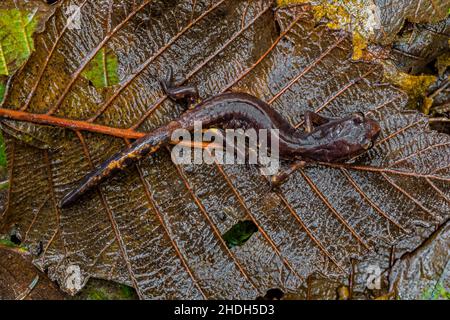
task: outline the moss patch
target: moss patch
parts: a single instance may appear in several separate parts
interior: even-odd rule
[[[73,298],[79,300],[137,300],[138,298],[136,291],[132,288],[128,286],[109,281],[97,279],[90,279],[84,289]]]
[[[237,246],[241,246],[248,241],[253,234],[258,231],[257,226],[251,221],[245,220],[247,221],[242,221],[233,226],[232,228],[223,235],[223,238],[229,248],[235,247]]]

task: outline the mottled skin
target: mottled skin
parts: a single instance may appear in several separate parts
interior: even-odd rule
[[[224,93],[199,103],[175,120],[166,125],[151,132],[144,137],[135,141],[131,146],[115,155],[105,162],[96,170],[85,177],[79,186],[62,199],[60,206],[65,207],[75,202],[80,196],[106,179],[116,172],[131,166],[148,155],[158,150],[161,146],[169,144],[174,130],[182,128],[193,132],[194,126],[194,121],[202,121],[202,128],[221,127],[238,127],[258,129],[279,129],[279,152],[281,158],[294,160],[290,169],[273,178],[271,182],[275,185],[282,181],[291,173],[303,165],[304,161],[341,162],[367,151],[372,146],[380,131],[378,123],[358,113],[337,119],[328,119],[311,112],[305,112],[305,131],[299,131],[289,124],[285,119],[266,103],[253,96],[243,93]],[[169,97],[174,100],[186,100],[193,105],[198,99],[198,94],[196,89],[192,87],[172,87],[171,81],[162,81],[162,87]]]

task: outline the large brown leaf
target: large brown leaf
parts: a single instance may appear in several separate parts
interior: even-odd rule
[[[0,300],[60,300],[64,299],[64,295],[58,290],[57,286],[48,279],[47,276],[38,270],[31,264],[31,255],[20,249],[7,247],[0,244]]]
[[[67,291],[79,289],[66,285],[76,269],[82,286],[91,275],[133,285],[141,298],[256,298],[275,286],[286,292],[296,292],[310,273],[320,272],[328,276],[345,275],[349,270],[351,257],[358,258],[398,241],[418,227],[430,228],[448,218],[450,191],[450,137],[429,131],[427,120],[416,113],[400,113],[406,99],[401,92],[381,82],[382,74],[380,66],[351,61],[352,40],[348,34],[315,25],[306,5],[272,12],[272,1],[116,1],[64,1],[62,7],[75,3],[81,4],[84,30],[65,30],[63,16],[59,10],[48,22],[46,32],[38,36],[36,52],[12,82],[1,113],[5,117],[78,129],[64,133],[26,123],[8,121],[10,132],[17,130],[53,143],[36,148],[10,137],[7,141],[11,182],[7,209],[1,219],[1,230],[6,233],[14,226],[25,244],[33,245],[42,240],[45,251],[34,261]],[[229,89],[248,92],[265,100],[294,124],[300,126],[303,112],[308,109],[335,116],[356,111],[368,112],[380,121],[384,131],[376,147],[354,164],[316,166],[298,172],[276,193],[270,191],[267,182],[256,168],[244,166],[174,166],[167,151],[162,150],[134,168],[116,176],[69,209],[60,210],[55,204],[87,173],[126,144],[123,138],[136,137],[175,118],[183,110],[164,96],[156,80],[164,75],[169,63],[181,78],[199,86],[201,94],[206,97]],[[121,84],[101,92],[95,91],[81,75],[90,60],[106,45],[119,56]],[[260,230],[242,246],[228,249],[221,236],[240,220],[252,220]]]

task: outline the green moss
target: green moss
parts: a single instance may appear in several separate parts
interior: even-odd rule
[[[253,234],[258,231],[257,226],[251,221],[242,221],[233,226],[233,227],[222,236],[228,247],[230,248],[238,246],[241,246],[248,241]]]
[[[449,291],[444,287],[442,283],[439,283],[435,286],[427,289],[424,293],[422,297],[423,300],[439,300],[443,299],[446,300],[450,300],[450,291]]]
[[[93,290],[89,292],[88,296],[88,300],[110,300],[109,297],[106,292],[105,292],[101,290]]]
[[[125,285],[114,284],[110,284],[106,286],[99,286],[95,288],[88,289],[87,296],[87,300],[132,300],[136,298],[136,294],[134,289]]]
[[[87,284],[85,288],[78,294],[73,299],[80,300],[137,300],[138,298],[136,291],[132,288],[128,286],[109,281],[97,279],[90,279]]]
[[[0,239],[0,245],[6,247],[12,248],[16,248],[18,246],[9,240],[5,239]]]
[[[88,65],[82,75],[87,79],[98,89],[109,87],[118,84],[119,80],[117,71],[118,69],[118,61],[117,57],[113,51],[103,48],[93,59]]]
[[[136,294],[135,290],[132,288],[128,286],[124,285],[119,285],[119,294],[122,299],[126,300],[130,300],[135,298]]]
[[[32,35],[36,28],[37,24],[37,18],[32,12],[16,9],[0,9],[0,75],[10,75],[16,71],[28,58],[34,49],[34,44]]]
[[[0,239],[0,246],[6,247],[9,248],[15,249],[15,251],[22,253],[28,252],[28,249],[25,247],[17,245],[11,241],[7,239]]]

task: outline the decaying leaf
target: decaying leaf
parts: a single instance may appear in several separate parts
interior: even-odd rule
[[[438,73],[440,77],[444,76],[445,73],[450,66],[450,52],[445,52],[445,53],[441,55],[437,58],[436,65],[437,70],[438,68]]]
[[[443,117],[450,118],[450,69],[445,68],[446,70],[433,85],[429,88],[427,95],[427,99],[431,101],[431,106],[429,110],[429,113],[436,117]],[[450,128],[447,128],[447,133],[448,131]]]
[[[450,18],[449,18],[434,24],[414,24],[408,23],[402,30],[393,46],[389,61],[385,63],[386,76],[389,78],[390,82],[395,84],[407,92],[410,99],[409,106],[420,110],[425,114],[436,113],[433,108],[437,106],[445,105],[445,100],[448,100],[448,95],[445,91],[445,84],[448,80],[446,73],[447,65],[446,57],[449,51],[450,31]]]
[[[401,71],[415,75],[419,75],[424,73],[429,74],[436,73],[430,68],[438,68],[441,75],[445,70],[445,53],[449,53],[450,29],[450,16],[446,19],[435,24],[408,24],[403,29],[394,43],[391,58],[395,64]],[[434,62],[441,56],[439,65],[434,65]]]
[[[444,19],[448,16],[448,12],[450,5],[450,1],[448,0],[439,1],[405,0],[374,0],[381,13],[382,28],[380,33],[375,34],[375,40],[385,44],[388,44],[393,42],[397,33],[401,30],[406,20],[407,21],[417,23],[436,23]]]
[[[134,286],[140,298],[214,298],[253,299],[276,287],[286,293],[297,293],[311,273],[320,272],[327,276],[347,276],[351,258],[360,258],[369,253],[382,255],[380,247],[388,246],[415,234],[417,228],[433,228],[448,219],[450,210],[450,137],[429,130],[427,119],[416,113],[401,112],[406,102],[404,93],[382,82],[382,68],[378,65],[352,61],[352,37],[344,32],[315,24],[308,6],[299,6],[273,11],[273,2],[268,0],[134,1],[64,1],[47,25],[47,31],[36,38],[36,50],[25,67],[15,76],[0,113],[3,117],[77,129],[62,134],[57,149],[37,148],[7,136],[8,157],[11,182],[6,210],[0,220],[0,232],[7,233],[14,225],[26,246],[42,241],[44,252],[33,261],[67,291],[73,293],[82,288],[90,277],[109,279]],[[55,205],[85,174],[128,143],[128,138],[164,125],[184,111],[183,107],[168,100],[157,83],[166,73],[169,64],[181,81],[198,85],[202,96],[207,97],[227,90],[248,92],[268,102],[294,125],[301,128],[303,111],[314,110],[328,116],[339,116],[360,110],[380,121],[383,131],[377,145],[366,155],[349,164],[325,164],[309,167],[294,174],[278,193],[270,191],[267,181],[254,166],[193,165],[175,166],[167,150],[162,150],[133,168],[118,175],[89,194],[73,207],[62,210]],[[81,74],[103,48],[112,49],[119,61],[119,85],[98,93]],[[251,220],[259,229],[241,246],[229,248],[222,236],[240,221]],[[80,5],[83,30],[65,29],[64,8],[74,4]],[[43,138],[48,127],[9,121],[9,125],[27,131],[37,130]]]
[[[57,286],[48,279],[46,275],[38,270],[32,265],[30,255],[22,251],[0,245],[0,299],[5,300],[60,300],[64,299],[64,295],[58,290]]]
[[[348,0],[344,1],[336,0],[277,0],[278,5],[283,6],[301,3],[311,3],[313,6],[315,21],[326,20],[328,27],[349,30],[361,38],[357,45],[356,50],[364,49],[367,45],[367,40],[385,45],[393,43],[397,35],[407,21],[415,23],[437,23],[447,17],[450,4],[450,0],[437,1],[407,0]]]
[[[407,254],[394,265],[390,276],[391,290],[396,291],[400,299],[409,299],[407,300],[418,299],[434,300],[441,299],[450,299],[450,222],[444,225],[431,237],[415,251]]]

